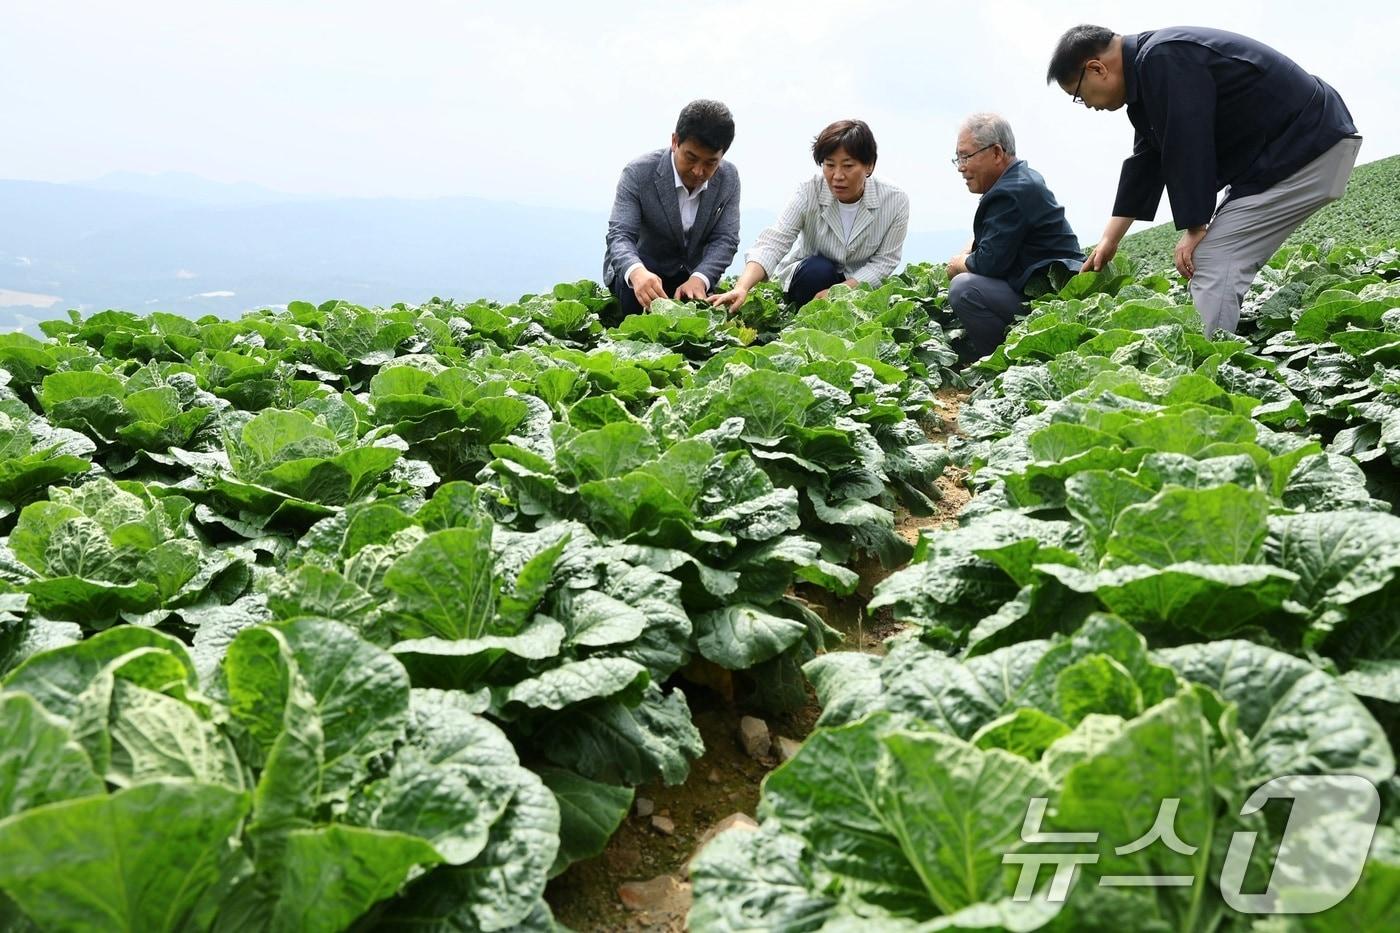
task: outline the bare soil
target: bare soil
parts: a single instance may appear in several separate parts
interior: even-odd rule
[[[640,816],[635,805],[600,857],[575,864],[549,884],[546,895],[558,921],[581,933],[624,931],[682,931],[685,914],[658,910],[632,912],[625,907],[618,896],[619,886],[630,881],[644,881],[668,874],[684,878],[684,868],[703,832],[733,813],[754,814],[763,777],[779,763],[774,753],[759,761],[748,756],[739,742],[739,721],[743,713],[706,688],[690,687],[685,689],[706,747],[705,754],[692,764],[689,780],[675,788],[654,784],[637,787],[636,798],[651,800],[655,815],[672,820],[675,832],[667,836],[653,826],[651,816]],[[813,700],[794,714],[770,716],[766,719],[775,745],[779,736],[800,741],[810,733],[821,710]]]
[[[689,888],[651,909],[631,910],[619,898],[620,886],[670,875],[685,883],[685,867],[704,832],[734,813],[754,815],[764,777],[779,763],[776,756],[778,736],[801,741],[811,732],[821,711],[814,697],[797,713],[764,716],[773,737],[774,752],[760,760],[750,757],[739,742],[739,720],[752,712],[735,705],[727,673],[702,663],[686,669],[683,687],[705,744],[705,754],[693,764],[688,780],[674,788],[653,784],[637,788],[636,798],[651,801],[655,815],[673,822],[673,832],[663,833],[635,806],[599,857],[575,864],[551,882],[545,894],[559,922],[580,933],[673,933],[683,932]],[[898,568],[884,568],[873,559],[854,566],[862,578],[855,594],[845,599],[812,587],[801,587],[796,593],[846,637],[845,649],[883,654],[883,642],[902,628],[885,609],[870,615],[865,608],[874,586]],[[932,516],[915,516],[902,509],[896,514],[897,532],[913,544],[922,531],[956,523],[957,516],[970,497],[961,470],[951,466],[936,483],[942,495]],[[926,431],[931,440],[942,441],[957,433],[957,415],[967,390],[944,389],[937,392],[943,425]]]

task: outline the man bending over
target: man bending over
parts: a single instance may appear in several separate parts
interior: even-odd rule
[[[1123,36],[1103,27],[1086,25],[1071,28],[1059,39],[1046,76],[1075,101],[1095,110],[1125,109],[1135,132],[1133,153],[1122,165],[1113,214],[1087,263],[1096,270],[1111,259],[1134,220],[1153,220],[1165,186],[1176,228],[1183,232],[1173,254],[1177,271],[1190,280],[1190,291],[1207,335],[1236,331],[1242,301],[1258,270],[1306,218],[1343,194],[1361,143],[1348,110],[1335,90],[1271,47],[1242,35],[1201,27],[1173,27]],[[1223,188],[1227,193],[1217,208],[1216,195]]]

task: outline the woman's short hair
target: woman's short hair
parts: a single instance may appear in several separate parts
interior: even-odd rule
[[[723,152],[727,151],[732,144],[735,134],[735,123],[729,108],[717,100],[699,99],[689,102],[680,112],[675,130],[678,142],[682,143],[690,139],[707,148]]]
[[[862,120],[840,120],[829,125],[816,136],[811,147],[815,163],[820,164],[839,149],[843,149],[856,160],[870,166],[875,164],[877,157],[877,145],[870,127]]]
[[[978,148],[1000,145],[1007,155],[1013,156],[1017,153],[1014,135],[1008,121],[997,113],[973,113],[962,122],[961,129],[968,131]]]

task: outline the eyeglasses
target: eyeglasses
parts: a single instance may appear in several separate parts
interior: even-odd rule
[[[971,159],[981,152],[998,145],[996,142],[983,147],[967,155],[957,155],[949,161],[954,167],[961,168],[965,166]]]
[[[1077,104],[1083,103],[1083,99],[1080,95],[1082,84],[1087,72],[1087,61],[1082,68],[1079,78],[1072,96],[1072,103]]]

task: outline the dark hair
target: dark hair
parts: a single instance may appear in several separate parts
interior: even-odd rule
[[[689,103],[680,111],[675,130],[678,143],[691,139],[708,148],[723,152],[728,150],[735,136],[735,124],[730,110],[722,103],[714,100],[700,99]]]
[[[1052,82],[1063,84],[1073,79],[1086,62],[1102,54],[1111,44],[1116,35],[1113,31],[1101,26],[1082,24],[1067,30],[1059,39],[1047,70],[1047,84]]]
[[[832,155],[837,149],[844,148],[847,153],[859,162],[873,166],[877,158],[877,146],[872,131],[864,121],[856,120],[840,120],[829,125],[816,136],[812,145],[812,152],[815,162],[819,164]]]

